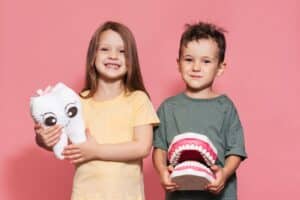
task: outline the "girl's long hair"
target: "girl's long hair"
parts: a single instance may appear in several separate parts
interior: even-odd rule
[[[127,73],[124,78],[124,84],[126,92],[131,92],[136,90],[140,90],[145,92],[149,96],[145,88],[143,81],[139,63],[137,49],[135,40],[133,35],[131,31],[124,25],[120,23],[111,21],[107,21],[96,30],[91,39],[89,45],[86,60],[86,71],[85,84],[81,92],[88,90],[90,92],[86,95],[79,94],[83,98],[87,98],[92,97],[95,93],[97,89],[99,76],[101,76],[97,71],[95,64],[95,61],[98,47],[101,34],[102,33],[107,30],[111,30],[117,32],[121,37],[124,43],[126,65],[127,69]]]

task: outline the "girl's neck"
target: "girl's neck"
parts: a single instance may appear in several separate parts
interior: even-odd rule
[[[185,92],[184,93],[188,96],[192,98],[199,99],[207,99],[214,98],[218,96],[220,95],[214,91],[213,90],[212,88],[208,88],[201,90],[194,90],[190,88],[186,88]]]
[[[93,98],[96,100],[100,101],[109,100],[114,98],[120,95],[124,90],[124,85],[122,80],[113,82],[109,82],[99,79],[98,84],[98,86]]]

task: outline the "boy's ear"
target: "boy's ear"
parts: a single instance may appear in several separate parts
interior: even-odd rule
[[[226,65],[227,65],[223,60],[223,62],[219,64],[219,67],[217,72],[217,76],[221,76],[224,72],[225,68],[226,70]]]
[[[176,60],[179,73],[180,71],[181,73],[180,62],[180,61],[178,57]]]

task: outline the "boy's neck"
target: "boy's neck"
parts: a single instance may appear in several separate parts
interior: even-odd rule
[[[189,88],[186,88],[185,92],[184,90],[185,95],[186,95],[191,98],[198,99],[209,99],[214,98],[216,97],[221,95],[217,93],[211,88],[209,88],[201,90],[196,91]]]
[[[100,101],[112,99],[120,95],[124,90],[124,85],[122,80],[114,82],[111,82],[101,81],[101,78],[98,82],[98,87],[96,92],[94,95],[94,99],[96,100],[100,100]]]

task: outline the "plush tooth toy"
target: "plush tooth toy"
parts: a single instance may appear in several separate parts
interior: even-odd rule
[[[39,123],[45,128],[53,126],[57,124],[63,127],[62,129],[62,133],[58,142],[53,148],[54,153],[57,158],[62,160],[64,158],[62,154],[64,147],[68,145],[68,137],[71,142],[75,144],[84,142],[86,139],[84,123],[82,117],[82,111],[80,99],[78,95],[71,89],[62,83],[58,83],[53,87],[48,87],[45,91],[37,90],[38,96],[31,97],[30,102],[31,115],[35,122]]]
[[[171,180],[179,185],[179,190],[204,190],[207,184],[212,182],[215,180],[215,176],[209,167],[216,163],[217,157],[217,150],[207,136],[198,133],[187,132],[178,135],[174,137],[168,150],[168,157],[169,163],[175,168],[171,174]]]

